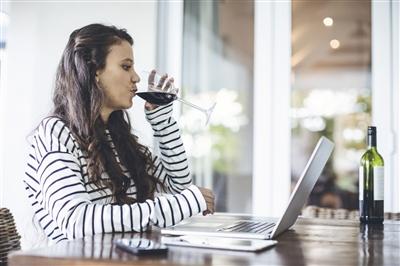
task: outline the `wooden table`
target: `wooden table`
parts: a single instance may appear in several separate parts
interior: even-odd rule
[[[160,236],[159,230],[144,234],[134,233],[97,235],[58,244],[47,248],[25,251],[18,251],[11,254],[9,258],[9,265],[129,265],[277,265],[400,265],[400,221],[387,221],[382,225],[364,226],[355,221],[299,218],[292,230],[287,231],[277,238],[279,242],[275,247],[258,253],[179,247],[171,247],[167,256],[157,257],[137,257],[115,248],[113,240],[124,237],[144,237],[149,239],[158,240]]]

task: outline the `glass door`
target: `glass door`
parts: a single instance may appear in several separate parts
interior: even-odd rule
[[[312,146],[320,136],[324,135],[333,140],[336,144],[334,152],[310,197],[309,204],[329,208],[354,210],[358,209],[358,172],[359,160],[366,147],[365,140],[367,127],[371,122],[371,1],[355,1],[314,0],[316,1],[292,1],[292,74],[291,113],[292,135],[291,139],[292,185],[296,182],[304,166],[307,159],[304,155],[310,153]]]
[[[194,181],[198,185],[212,188],[216,196],[216,211],[251,212],[252,196],[253,112],[252,104],[253,98],[253,58],[254,6],[252,1],[184,1],[183,28],[182,93],[184,98],[202,107],[210,107],[215,102],[217,103],[208,125],[206,127],[203,114],[192,108],[182,105],[180,122],[183,127],[183,137],[187,152],[190,159]]]

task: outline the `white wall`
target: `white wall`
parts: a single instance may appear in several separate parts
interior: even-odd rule
[[[45,3],[11,2],[10,7],[10,21],[7,39],[7,58],[2,83],[0,105],[1,103],[1,133],[0,180],[0,207],[7,207],[11,210],[16,220],[18,230],[22,237],[22,248],[30,248],[35,240],[31,239],[32,227],[30,210],[22,181],[24,171],[27,145],[25,138],[29,133],[45,115],[49,113],[51,107],[52,89],[56,67],[66,44],[70,33],[75,29],[91,23],[97,22],[116,25],[127,29],[134,39],[135,66],[138,70],[151,68],[155,65],[156,55],[156,23],[157,5],[154,1],[123,3],[100,2],[86,3],[62,2]],[[150,128],[145,120],[143,110],[143,102],[136,97],[131,112],[134,127],[142,137],[142,142],[148,144],[152,143]]]

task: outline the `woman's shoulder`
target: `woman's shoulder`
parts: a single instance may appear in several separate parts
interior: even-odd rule
[[[65,122],[61,118],[53,116],[49,116],[42,119],[37,128],[35,133],[39,133],[37,134],[47,137],[54,136],[61,137],[62,133],[68,134],[71,132]]]
[[[40,122],[33,135],[40,141],[51,150],[55,147],[54,146],[60,147],[61,143],[67,150],[75,151],[79,149],[78,145],[73,135],[67,125],[65,121],[58,117],[50,116],[45,118]]]

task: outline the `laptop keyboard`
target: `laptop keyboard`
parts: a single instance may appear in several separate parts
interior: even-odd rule
[[[217,231],[228,232],[235,232],[256,233],[263,233],[268,231],[275,226],[275,223],[271,223],[263,221],[257,222],[259,221],[242,221],[237,223],[236,223],[220,229]]]

